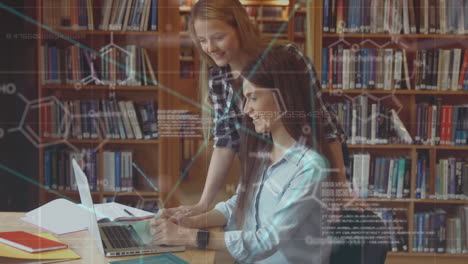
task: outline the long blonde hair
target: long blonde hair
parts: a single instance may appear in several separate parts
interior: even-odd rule
[[[236,29],[238,33],[241,50],[253,59],[268,47],[269,40],[262,37],[258,28],[249,18],[246,10],[238,0],[199,0],[193,7],[191,11],[191,18],[189,24],[189,32],[194,43],[197,51],[200,56],[199,83],[200,99],[202,107],[204,106],[202,113],[202,120],[210,120],[212,114],[205,109],[211,109],[211,103],[208,99],[208,68],[217,64],[203,51],[197,38],[194,24],[196,20],[201,20],[216,19],[224,22]],[[210,126],[204,126],[205,140],[209,132]]]

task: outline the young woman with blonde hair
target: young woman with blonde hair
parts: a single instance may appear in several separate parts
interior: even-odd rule
[[[236,154],[242,144],[239,131],[242,113],[242,94],[239,90],[241,83],[239,76],[241,71],[248,61],[266,52],[273,47],[282,47],[293,57],[300,59],[302,66],[300,71],[311,80],[308,85],[315,95],[315,102],[321,117],[318,122],[323,122],[324,132],[323,136],[317,139],[321,142],[322,151],[330,161],[331,167],[338,170],[332,175],[332,179],[345,182],[345,174],[342,147],[345,139],[343,130],[338,123],[336,118],[323,101],[320,93],[315,71],[310,60],[305,56],[292,44],[281,41],[270,41],[262,37],[257,27],[251,22],[245,9],[238,0],[199,0],[192,9],[189,27],[190,33],[201,59],[200,78],[200,86],[202,102],[207,97],[214,123],[214,148],[211,158],[205,185],[200,201],[194,205],[186,205],[166,210],[165,213],[176,219],[186,216],[194,215],[206,212],[209,208],[226,177]],[[207,111],[201,111],[205,116]]]

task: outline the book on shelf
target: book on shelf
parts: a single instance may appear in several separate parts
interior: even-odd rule
[[[95,29],[93,13],[93,0],[65,0],[61,1],[51,0],[42,0],[42,10],[43,24],[53,28],[59,28],[77,30],[93,30]]]
[[[454,215],[450,215],[444,208],[437,208],[432,211],[414,213],[413,220],[413,252],[439,253],[460,254],[464,254],[468,253],[468,239],[467,235],[468,228],[466,220],[468,216],[468,206],[456,206]]]
[[[132,162],[133,164],[133,156],[132,152],[128,151],[117,152],[109,151],[103,151],[103,191],[120,192],[130,192],[134,190],[133,178],[134,180]]]
[[[413,68],[415,84],[415,90],[451,91],[468,91],[467,78],[468,53],[465,49],[462,55],[462,49],[455,48],[453,49],[425,49],[417,50],[415,57],[414,68]]]
[[[440,100],[436,103],[420,103],[416,105],[416,128],[415,143],[423,145],[464,146],[468,144],[468,105],[442,105]]]
[[[409,66],[405,50],[365,48],[359,49],[344,48],[340,45],[337,47],[322,48],[322,76],[321,85],[323,89],[341,89],[345,90],[352,89],[360,89],[364,90],[371,89],[388,90],[411,89]]]
[[[444,0],[440,1],[432,0],[369,0],[365,1],[359,0],[323,0],[323,32],[328,33],[379,33],[402,34],[466,34],[468,31],[468,2],[461,0]]]
[[[446,158],[438,160],[436,166],[434,193],[427,195],[430,199],[451,200],[468,200],[468,161],[459,158],[451,157]]]
[[[83,149],[79,151],[73,151],[63,148],[58,147],[44,151],[44,162],[43,166],[44,170],[44,187],[48,189],[59,190],[78,190],[75,179],[71,163],[71,160],[74,159],[78,162],[84,165],[84,171],[87,176],[91,191],[98,191],[97,181],[98,175],[98,171],[97,153],[90,149]]]
[[[408,223],[405,211],[398,210],[388,209],[377,210],[377,215],[381,218],[386,227],[389,234],[390,242],[390,250],[393,252],[408,252]]]
[[[105,46],[100,49],[99,52],[91,52],[85,49],[81,49],[75,45],[69,46],[64,48],[58,47],[53,43],[46,42],[41,47],[40,53],[42,65],[41,66],[44,70],[40,76],[42,84],[73,84],[88,85],[88,84],[111,85],[126,85],[130,86],[155,85],[157,84],[156,76],[148,56],[146,49],[132,45],[127,45],[121,48]]]
[[[348,179],[352,184],[353,191],[361,198],[375,197],[382,198],[409,198],[410,192],[410,181],[411,163],[409,158],[403,157],[373,157],[368,153],[355,153],[350,156],[351,162],[350,174],[349,175],[350,179]]]
[[[342,125],[349,144],[411,144],[412,138],[409,134],[405,126],[398,116],[396,111],[385,105],[378,102],[374,103],[370,102],[366,95],[360,95],[352,101],[346,101],[330,105],[332,110],[336,113],[338,120]]]
[[[104,0],[101,12],[101,22],[99,25],[99,29],[103,30],[146,31],[156,31],[158,27],[157,10],[158,0]]]
[[[126,100],[108,99],[99,99],[62,101],[58,99],[53,101],[42,110],[42,114],[43,120],[47,120],[41,126],[43,137],[52,138],[75,139],[155,139],[159,138],[156,111],[157,108],[152,101],[147,101],[135,102]],[[135,108],[135,103],[138,107],[138,113]],[[146,134],[142,135],[143,128]]]

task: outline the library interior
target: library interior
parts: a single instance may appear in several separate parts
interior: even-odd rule
[[[0,2],[0,235],[0,263],[252,263],[361,263],[455,264],[468,263],[468,0],[5,0]],[[119,227],[137,240],[133,247],[126,246],[127,238],[118,233],[119,250],[111,252],[109,227]],[[277,142],[278,129],[295,143],[282,146]],[[295,82],[303,77],[308,81],[300,88],[287,86],[292,75]],[[278,113],[260,110],[271,101]],[[310,122],[305,126],[290,124],[299,120]],[[271,85],[261,85],[263,78],[271,78]],[[271,100],[266,102],[265,91],[271,91]],[[320,178],[310,182],[309,173]],[[298,113],[304,109],[312,109],[313,113]],[[286,94],[304,90],[304,94]]]

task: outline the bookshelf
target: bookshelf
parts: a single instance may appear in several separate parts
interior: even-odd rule
[[[82,1],[69,0],[63,1],[40,0],[36,2],[36,18],[43,26],[37,26],[37,35],[42,37],[36,39],[38,78],[38,98],[54,98],[62,105],[67,106],[67,102],[102,101],[131,102],[134,108],[132,112],[127,108],[106,108],[107,102],[97,108],[90,109],[102,113],[98,117],[95,126],[99,135],[94,138],[57,136],[53,137],[45,135],[43,128],[39,131],[39,172],[38,181],[42,186],[39,190],[40,205],[58,197],[79,200],[78,192],[72,187],[54,188],[46,185],[50,172],[46,171],[50,163],[44,163],[48,152],[58,150],[68,153],[72,151],[79,152],[86,149],[95,155],[92,161],[96,187],[92,192],[94,202],[99,203],[114,200],[136,206],[140,202],[150,203],[155,201],[162,202],[167,206],[175,206],[179,204],[172,194],[178,174],[178,153],[171,151],[171,145],[178,144],[177,140],[162,136],[159,128],[159,136],[153,135],[146,139],[143,124],[143,109],[149,118],[147,124],[160,125],[157,119],[158,112],[173,108],[176,91],[170,90],[178,84],[173,75],[178,69],[175,58],[178,58],[178,50],[163,40],[177,36],[171,29],[178,22],[173,18],[177,16],[176,4],[169,0],[145,1],[139,10],[128,3],[128,9],[121,6],[106,6],[113,1],[102,0]],[[51,68],[54,57],[44,55],[43,47],[46,43],[60,50],[75,45],[93,55],[92,60],[99,80],[103,82],[105,73],[110,78],[108,83],[91,82],[83,83],[82,79],[45,81],[43,76],[64,75],[69,71],[66,63],[57,59],[57,64]],[[109,191],[106,185],[109,179],[106,170],[110,163],[121,169],[120,185]],[[87,71],[92,73],[90,61],[82,61],[72,56],[68,64],[81,66],[72,72]],[[84,110],[77,115],[73,103],[69,113],[70,131],[77,129],[74,125],[80,117],[87,116]],[[131,161],[122,158],[120,165],[116,165],[117,155],[110,161],[105,159],[105,154],[110,152],[116,154],[131,153]],[[50,123],[52,115],[46,110],[39,112],[39,124]],[[110,137],[102,131],[111,131],[112,126],[121,133],[123,127],[124,135],[117,138]],[[110,48],[116,55],[112,57],[100,49],[114,43]],[[130,19],[137,11],[142,13],[141,21]],[[109,12],[109,24],[107,28],[103,27],[106,12]],[[143,136],[139,140],[134,125],[139,126]],[[67,172],[63,183],[73,184]],[[133,161],[145,175],[131,167]],[[111,26],[112,21],[118,22],[121,15],[120,26]],[[66,119],[67,111],[64,111],[63,122],[67,124]],[[44,103],[38,107],[46,109],[48,103]],[[65,170],[69,169],[66,161],[59,166],[66,166]],[[147,102],[145,106],[139,106],[138,102]],[[137,67],[128,66],[135,61]],[[120,49],[130,46],[126,52]],[[120,113],[119,119],[112,119]],[[131,121],[131,114],[137,119]],[[129,68],[136,69],[133,73]]]
[[[444,209],[449,217],[455,216],[455,207],[468,205],[468,199],[452,199],[448,197],[436,199],[437,186],[436,177],[438,170],[437,165],[440,160],[456,157],[463,161],[467,159],[467,146],[432,144],[349,144],[350,154],[370,153],[371,157],[387,157],[404,156],[409,158],[411,162],[409,197],[403,199],[370,197],[362,200],[384,207],[396,206],[405,208],[408,231],[407,238],[408,248],[406,252],[389,252],[386,263],[426,263],[430,262],[451,263],[466,263],[468,257],[467,253],[421,252],[416,248],[418,238],[413,236],[417,228],[415,215],[431,213],[438,208]],[[349,13],[352,7],[346,5],[352,1],[322,1],[309,1],[308,9],[313,14],[308,33],[314,37],[311,43],[313,61],[321,82],[325,79],[330,80],[323,72],[328,73],[328,66],[324,66],[324,48],[339,47],[346,49],[353,47],[357,50],[368,49],[405,49],[409,66],[409,73],[414,72],[416,53],[422,49],[461,49],[462,53],[466,52],[466,34],[455,33],[456,27],[451,31],[438,29],[439,16],[427,16],[427,32],[420,31],[419,19],[425,15],[417,15],[413,18],[404,18],[405,8],[400,9],[402,16],[402,25],[408,19],[410,26],[412,21],[418,25],[416,29],[408,31],[403,25],[398,30],[391,33],[372,30],[354,32],[346,26],[349,22],[356,22],[350,17],[356,15]],[[333,103],[349,100],[365,95],[371,98],[381,98],[389,96],[399,102],[402,106],[399,116],[413,139],[419,134],[419,120],[417,110],[419,104],[435,102],[439,99],[442,105],[459,105],[464,104],[468,98],[468,92],[459,89],[455,91],[450,89],[444,90],[415,90],[417,79],[414,75],[409,75],[410,89],[405,88],[388,90],[380,89],[340,89],[327,82],[322,88],[327,100]],[[418,160],[422,154],[427,160],[426,188],[428,192],[425,198],[417,198],[421,193],[417,194],[418,180]],[[431,7],[418,7],[423,1],[410,1],[399,1],[399,3],[414,3],[414,13],[418,14],[426,9],[433,9],[438,15],[442,5],[451,1],[426,1]],[[398,4],[398,1],[368,1],[369,6],[363,9],[359,2],[356,7],[372,12],[374,5],[384,7],[385,2]],[[324,15],[327,5],[342,6],[342,10],[328,11],[328,21]],[[331,32],[331,27],[337,28],[337,20],[342,20],[342,33]],[[395,102],[382,102],[390,105],[395,106]],[[368,18],[361,17],[364,25]],[[332,79],[332,84],[336,84],[338,80]],[[429,31],[430,27],[434,28],[434,32]],[[369,20],[374,21],[375,17]]]

